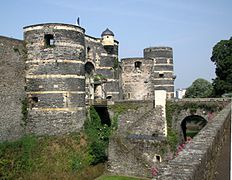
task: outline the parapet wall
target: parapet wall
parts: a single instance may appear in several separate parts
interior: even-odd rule
[[[231,104],[229,104],[214,118],[212,122],[209,122],[207,126],[199,132],[199,134],[193,138],[193,140],[188,144],[187,144],[185,149],[179,153],[177,157],[161,167],[158,175],[153,179],[171,180],[175,179],[182,180],[186,179],[197,180],[206,180],[213,179],[216,171],[216,167],[219,160],[218,158],[222,147],[226,139],[229,138],[229,134],[231,118]]]

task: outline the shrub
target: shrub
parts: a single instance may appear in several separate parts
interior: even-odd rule
[[[90,107],[90,117],[86,120],[84,125],[85,133],[86,133],[89,146],[89,152],[93,159],[92,163],[93,165],[104,162],[108,159],[107,158],[106,150],[108,146],[110,131],[110,127],[109,127],[106,125],[101,123],[101,120],[94,107]]]

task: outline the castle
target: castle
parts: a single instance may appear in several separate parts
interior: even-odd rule
[[[120,61],[118,59],[118,47],[119,43],[114,37],[114,33],[108,29],[102,32],[101,38],[96,38],[85,34],[85,29],[77,25],[64,24],[58,23],[47,23],[45,24],[38,24],[24,27],[24,39],[20,40],[4,37],[0,37],[0,53],[1,82],[0,87],[2,92],[0,102],[5,105],[0,108],[1,113],[0,140],[14,139],[20,136],[24,130],[22,126],[22,119],[28,118],[24,123],[27,132],[39,135],[47,134],[51,135],[77,131],[81,129],[86,118],[86,107],[98,103],[104,103],[122,100],[155,100],[155,90],[165,90],[168,98],[174,98],[174,83],[175,77],[173,73],[173,55],[172,48],[168,47],[150,47],[144,49],[144,58],[125,58]],[[28,103],[26,108],[28,112],[21,113],[22,102],[26,97]]]

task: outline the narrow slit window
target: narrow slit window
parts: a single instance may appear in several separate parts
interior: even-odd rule
[[[53,47],[55,44],[54,36],[51,34],[46,34],[44,37],[45,43],[45,47]]]
[[[131,97],[131,94],[129,92],[127,95],[128,99],[132,98]]]

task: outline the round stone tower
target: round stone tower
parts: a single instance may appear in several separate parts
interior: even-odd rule
[[[28,97],[29,107],[27,130],[30,132],[41,135],[46,134],[62,134],[70,132],[78,131],[83,125],[85,118],[85,74],[84,70],[85,56],[85,30],[78,26],[65,24],[51,23],[46,24],[40,24],[24,27],[24,39],[27,51],[26,70],[26,89]]]
[[[174,83],[175,77],[173,73],[173,52],[171,47],[152,47],[148,48],[145,48],[144,51],[144,58],[147,59],[153,59],[154,63],[153,74],[153,78],[154,90],[160,90],[160,89],[168,91],[167,92],[167,98],[169,99],[174,97]]]

